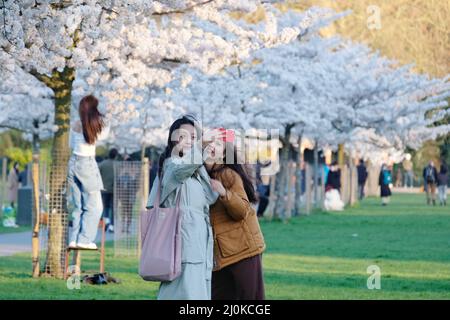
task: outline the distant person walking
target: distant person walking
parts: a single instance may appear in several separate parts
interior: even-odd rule
[[[413,180],[414,176],[413,169],[413,164],[411,160],[411,156],[410,154],[406,154],[405,159],[402,164],[404,171],[404,186],[407,187],[412,188],[413,186]]]
[[[364,189],[365,185],[368,175],[367,169],[366,167],[363,159],[360,159],[359,165],[357,166],[358,186],[358,196],[359,200],[362,200],[364,197]]]
[[[448,167],[444,159],[442,159],[441,162],[440,170],[438,176],[438,190],[440,205],[442,205],[446,206],[447,195],[447,191],[448,179],[449,179],[448,174]]]
[[[383,164],[380,172],[379,179],[380,190],[380,194],[382,201],[382,205],[385,206],[390,202],[391,191],[392,179],[392,174],[387,165]]]
[[[19,185],[19,166],[18,162],[15,162],[8,175],[7,187],[8,191],[8,201],[13,209],[14,207],[15,209],[15,203],[17,202],[17,198]]]
[[[103,181],[104,186],[104,190],[102,192],[102,198],[104,210],[103,213],[103,217],[105,220],[107,231],[114,232],[114,213],[113,209],[114,199],[114,163],[118,155],[118,150],[115,148],[113,148],[109,151],[108,158],[102,161],[99,166],[100,173]]]
[[[434,161],[429,161],[429,163],[423,170],[424,186],[426,191],[427,197],[427,204],[429,205],[432,203],[434,206],[436,203],[436,197],[437,175],[437,170],[434,165]]]

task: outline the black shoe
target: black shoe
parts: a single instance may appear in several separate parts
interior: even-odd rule
[[[86,276],[83,278],[83,282],[90,284],[97,285],[108,284],[107,277],[107,275],[103,273],[97,273],[99,274],[95,274],[92,276]]]

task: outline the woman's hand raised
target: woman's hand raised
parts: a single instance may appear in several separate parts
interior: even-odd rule
[[[225,138],[225,132],[217,129],[208,129],[204,131],[202,135],[202,143],[204,149],[207,145],[208,145],[216,140],[221,140]]]
[[[218,192],[220,196],[225,196],[226,194],[226,190],[223,185],[219,180],[214,179],[210,179],[211,183],[212,190]]]

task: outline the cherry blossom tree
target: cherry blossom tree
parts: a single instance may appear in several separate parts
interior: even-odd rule
[[[285,190],[288,154],[293,136],[302,137],[315,141],[317,148],[324,146],[335,148],[339,144],[347,144],[347,149],[376,150],[377,145],[396,154],[407,146],[418,147],[426,140],[448,132],[448,125],[434,126],[436,122],[448,115],[446,98],[450,95],[448,78],[434,79],[412,72],[410,66],[400,67],[395,61],[387,59],[363,45],[350,42],[338,37],[326,38],[313,35],[308,39],[257,51],[246,64],[229,68],[227,74],[200,78],[192,82],[185,103],[190,106],[207,106],[206,123],[218,123],[233,124],[238,127],[277,128],[281,129],[281,171],[277,180],[277,190]],[[283,211],[283,191],[279,191],[277,208]]]
[[[32,140],[33,149],[37,152],[39,148],[39,140],[51,137],[56,128],[53,121],[53,104],[51,91],[44,85],[18,67],[13,65],[11,70],[3,69],[3,75],[10,80],[0,82],[0,128],[18,130],[24,133],[26,138]]]
[[[50,209],[55,225],[50,227],[49,248],[46,271],[60,278],[64,272],[61,268],[63,240],[62,221],[64,210],[63,201],[64,183],[69,152],[68,147],[68,134],[74,80],[83,74],[89,88],[86,92],[91,92],[94,85],[99,84],[117,94],[118,100],[126,100],[134,91],[150,86],[162,87],[172,80],[172,70],[180,65],[187,64],[204,72],[212,74],[247,57],[251,51],[281,43],[287,43],[319,21],[325,21],[329,15],[328,10],[313,9],[302,15],[290,13],[284,14],[276,10],[271,4],[258,1],[217,0],[153,1],[142,0],[126,1],[63,0],[19,1],[2,0],[0,4],[2,20],[0,27],[0,65],[17,65],[51,89],[53,93],[54,109],[54,120],[57,130],[53,139],[53,159],[50,180]],[[265,21],[251,25],[242,20],[235,20],[228,14],[236,10],[253,11],[259,5],[263,5],[267,11]]]

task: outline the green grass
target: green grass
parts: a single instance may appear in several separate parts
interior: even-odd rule
[[[280,222],[261,222],[268,248],[263,258],[266,292],[267,299],[450,299],[450,208],[425,206],[423,195],[394,195],[390,206],[382,207],[376,198],[367,199],[358,206],[336,213],[320,213],[293,219],[287,224]],[[31,261],[29,256],[24,254],[0,258],[0,299],[155,299],[158,284],[142,281],[137,274],[137,260],[130,258],[113,258],[112,246],[107,248],[106,268],[113,276],[122,280],[122,284],[109,284],[105,286],[92,286],[81,284],[81,290],[68,290],[64,281],[52,279],[30,279]],[[373,263],[381,268],[381,290],[368,290],[366,268]],[[96,253],[84,253],[82,267],[94,270],[98,262]]]
[[[4,227],[2,223],[2,221],[0,218],[0,234],[12,233],[19,232],[29,231],[31,230],[31,226],[20,226],[17,228],[8,227]]]

